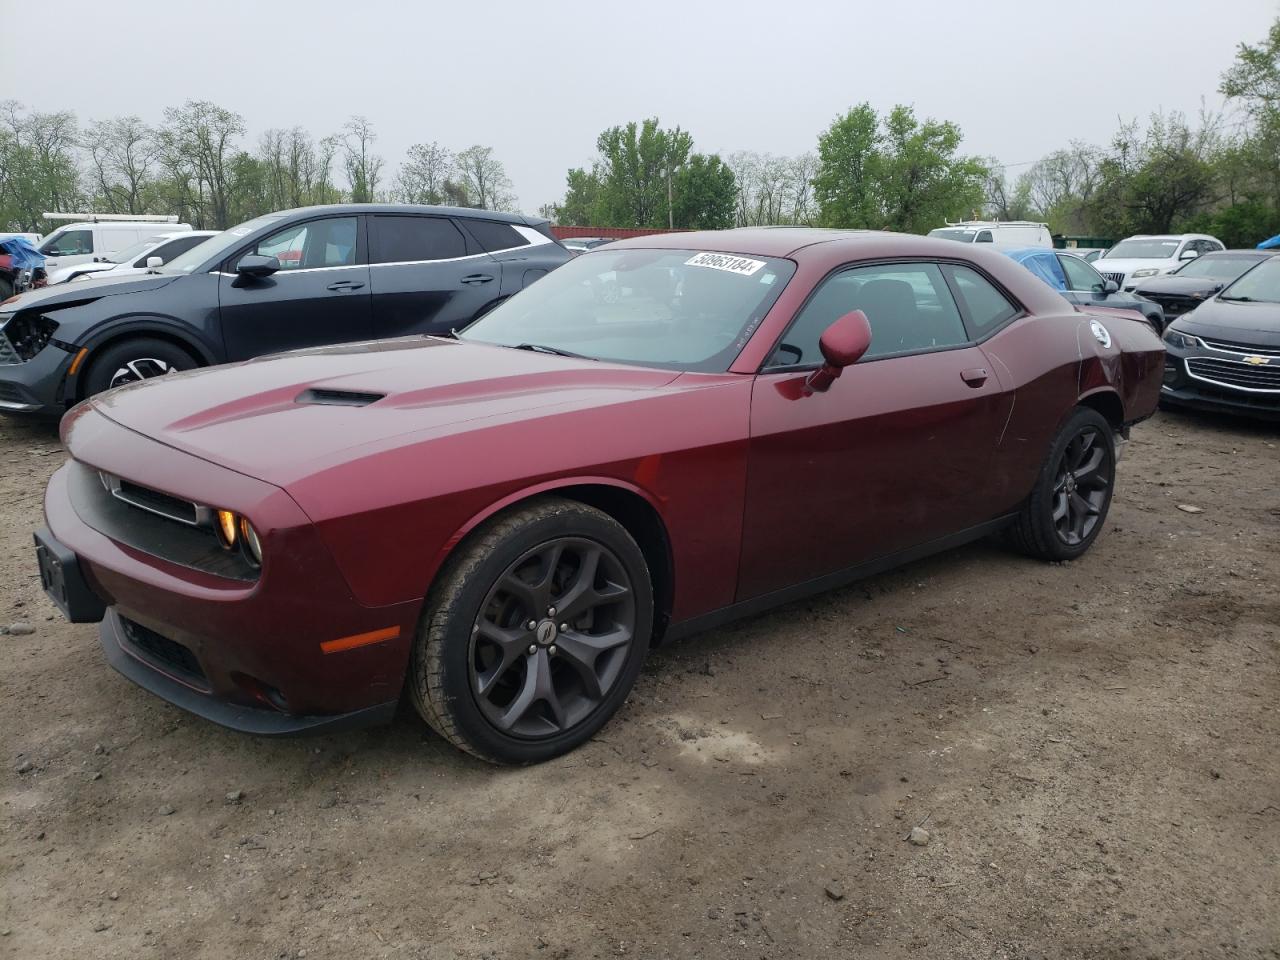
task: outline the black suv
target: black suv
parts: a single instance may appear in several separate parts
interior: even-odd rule
[[[111,387],[170,372],[317,345],[419,334],[444,334],[461,327],[572,257],[542,219],[461,208],[361,204],[310,207],[267,215],[227,230],[144,277],[93,279],[28,293],[0,305],[0,412],[59,415],[78,401]]]

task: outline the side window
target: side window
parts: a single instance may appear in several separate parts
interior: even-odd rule
[[[93,252],[93,239],[91,230],[70,230],[53,239],[53,243],[47,245],[40,251],[49,256],[64,256],[85,255]]]
[[[352,265],[356,262],[357,217],[342,217],[307,222],[286,227],[259,242],[252,252],[260,255],[277,257],[283,271]]]
[[[438,217],[416,216],[376,216],[371,219],[371,263],[396,263],[451,259],[466,255],[466,244],[463,236],[450,220]]]
[[[992,332],[1019,314],[1020,310],[1012,304],[1002,293],[980,274],[967,266],[951,266],[949,270],[958,295],[969,317],[973,339],[979,339]]]
[[[974,241],[976,243],[989,243],[994,242],[992,232],[988,230],[980,231]]]
[[[1095,270],[1076,257],[1072,256],[1059,256],[1058,259],[1062,266],[1067,278],[1069,291],[1102,292],[1105,281]]]
[[[463,223],[487,253],[528,245],[529,241],[509,224],[491,221],[466,219]]]
[[[201,236],[175,238],[152,254],[162,256],[166,263],[174,258],[208,239],[209,238]]]
[[[950,347],[966,343],[967,338],[959,312],[938,266],[927,262],[850,268],[827,279],[799,312],[766,366],[821,363],[822,359],[818,344],[822,333],[839,317],[855,309],[866,313],[872,330],[872,341],[865,358]]]

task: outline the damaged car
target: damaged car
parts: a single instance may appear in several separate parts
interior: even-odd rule
[[[1001,531],[1029,556],[1058,562],[1083,556],[1103,530],[1128,429],[1156,409],[1164,351],[1158,335],[1139,317],[1089,315],[991,248],[895,234],[781,228],[674,234],[624,240],[577,257],[456,334],[330,346],[126,385],[79,404],[61,423],[68,460],[49,481],[35,555],[46,591],[73,622],[97,622],[105,660],[136,684],[197,715],[238,730],[269,736],[389,722],[403,696],[449,742],[491,762],[528,763],[555,757],[590,739],[624,704],[650,647]]]

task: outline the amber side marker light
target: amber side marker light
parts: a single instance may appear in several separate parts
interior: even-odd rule
[[[321,642],[320,647],[323,654],[331,654],[377,643],[398,637],[400,633],[400,627],[396,626]]]
[[[77,372],[79,368],[89,351],[87,347],[81,349],[74,358],[68,370],[68,375],[74,376]]]

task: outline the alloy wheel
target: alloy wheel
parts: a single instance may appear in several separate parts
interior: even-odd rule
[[[636,610],[633,586],[623,564],[613,551],[596,541],[580,537],[560,537],[529,550],[508,567],[489,590],[473,626],[469,659],[471,690],[487,721],[502,734],[540,740],[562,734],[585,720],[617,684],[635,638]]]
[[[1052,520],[1058,536],[1066,545],[1075,546],[1087,540],[1094,532],[1107,502],[1113,480],[1114,465],[1106,440],[1095,427],[1084,427],[1067,443],[1057,466],[1052,494]]]
[[[125,384],[168,374],[174,371],[173,366],[166,361],[154,358],[140,358],[126,362],[113,373],[108,387],[114,388]]]

